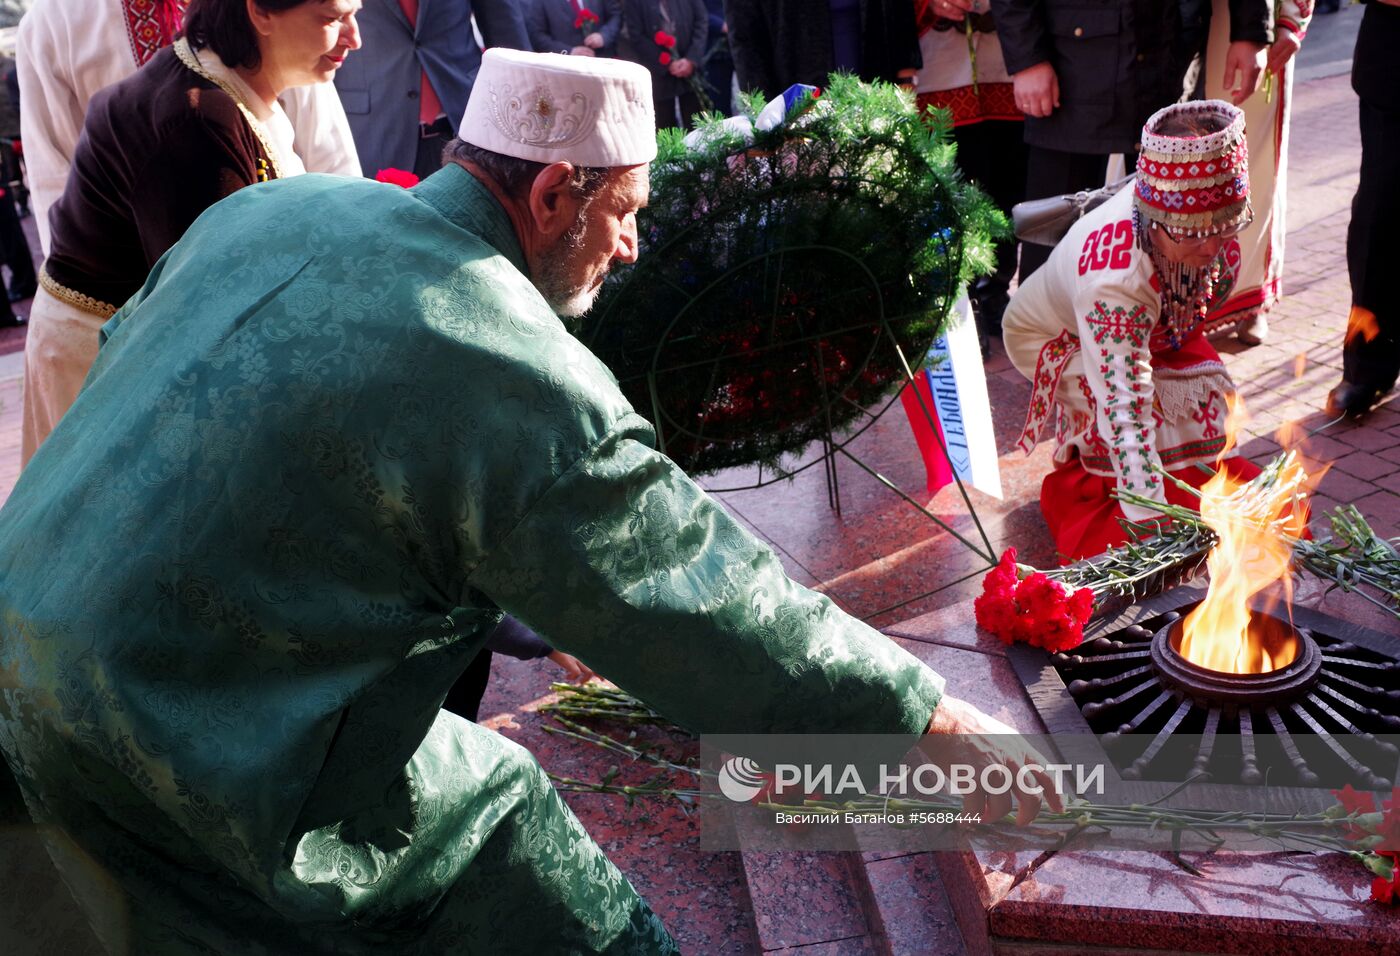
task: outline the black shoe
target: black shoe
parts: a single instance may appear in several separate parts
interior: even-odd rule
[[[26,316],[13,314],[4,318],[0,318],[0,329],[14,328],[26,326],[28,321]]]
[[[11,303],[20,302],[34,297],[37,291],[37,287],[32,286],[25,289],[18,289],[11,288],[8,292],[8,298]]]
[[[1339,0],[1321,0],[1315,6],[1315,12],[1322,14],[1334,14],[1339,12],[1341,4]]]
[[[1374,386],[1350,382],[1345,379],[1329,392],[1326,403],[1326,414],[1333,418],[1345,414],[1348,418],[1359,419],[1366,415],[1387,390]]]

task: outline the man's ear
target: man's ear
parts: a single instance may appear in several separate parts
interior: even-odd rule
[[[578,214],[580,203],[570,186],[576,167],[567,162],[558,162],[546,166],[536,177],[531,186],[528,202],[528,208],[536,230],[548,242],[565,234],[574,224]]]

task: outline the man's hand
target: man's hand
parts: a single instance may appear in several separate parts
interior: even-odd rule
[[[1279,26],[1276,31],[1276,39],[1269,49],[1267,57],[1267,71],[1281,76],[1287,64],[1300,48],[1301,42],[1296,33],[1285,27]]]
[[[669,66],[669,74],[678,78],[686,78],[692,75],[695,67],[692,61],[684,58],[673,60]]]
[[[1015,103],[1018,109],[1027,116],[1046,118],[1060,106],[1060,94],[1057,75],[1049,62],[1043,62],[1027,68],[1013,75],[1013,88]]]
[[[584,683],[599,676],[576,658],[561,651],[555,650],[548,655],[548,659],[560,667],[564,672],[565,681],[571,683]]]
[[[934,0],[932,7],[934,13],[941,18],[958,21],[964,20],[968,12],[977,12],[981,0]]]
[[[1033,766],[1043,768],[1050,762],[1021,738],[1016,730],[960,700],[945,696],[939,703],[928,728],[929,737],[952,735],[948,741],[926,739],[923,748],[937,763],[960,763],[975,767],[975,779],[980,781],[983,767],[1003,766],[1010,772],[1012,790],[998,794],[985,793],[980,788],[964,797],[963,812],[980,816],[982,822],[997,822],[1011,812],[1014,793],[1018,805],[1016,822],[1020,827],[1028,824],[1038,815],[1043,798],[1053,812],[1063,812],[1064,804],[1053,779],[1042,769],[1021,774],[1020,769]]]
[[[571,55],[593,57],[596,55],[593,49],[584,45],[572,47],[571,51]]]
[[[1249,41],[1237,41],[1230,44],[1226,55],[1224,75],[1222,81],[1223,88],[1231,93],[1232,102],[1237,106],[1241,104],[1259,88],[1268,54],[1268,50],[1265,45]]]
[[[595,32],[586,36],[583,41],[584,45],[594,50],[599,50],[604,46],[605,42],[601,33]]]

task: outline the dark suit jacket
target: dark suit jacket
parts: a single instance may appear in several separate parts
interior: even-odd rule
[[[1051,62],[1059,79],[1061,106],[1046,118],[1026,117],[1025,141],[1031,145],[1081,154],[1133,153],[1144,123],[1152,113],[1181,99],[1190,62],[1202,51],[1209,32],[1210,0],[990,0],[1008,72],[1015,73],[1041,62]],[[1272,0],[1231,0],[1231,40],[1267,43],[1272,41]]]
[[[827,0],[725,0],[724,8],[729,27],[729,42],[741,90],[760,90],[770,99],[797,82],[824,88],[835,61],[830,10]],[[913,0],[861,0],[861,79],[894,82],[900,71],[922,67]]]
[[[570,0],[530,0],[526,18],[526,27],[535,52],[567,53],[575,46],[581,45],[583,33],[573,25],[577,16]],[[596,55],[612,57],[622,25],[622,0],[588,0],[587,7],[600,18],[596,31],[603,36],[604,46]]]
[[[1369,106],[1387,113],[1400,113],[1400,67],[1394,62],[1400,47],[1400,8],[1369,2],[1358,31],[1352,69],[1352,86],[1360,98]]]
[[[358,17],[363,47],[338,70],[334,80],[347,114],[365,175],[372,176],[382,168],[413,169],[418,146],[421,78],[425,70],[453,128],[461,121],[481,59],[469,22],[474,9],[485,44],[525,50],[531,49],[521,12],[513,0],[422,0],[420,0],[416,25],[410,25],[398,0],[365,0]]]
[[[708,15],[703,0],[666,0],[673,22],[673,29],[668,30],[663,22],[657,0],[624,0],[624,15],[630,49],[623,51],[626,57],[647,67],[652,74],[654,95],[659,98],[670,98],[689,91],[687,81],[672,77],[659,60],[661,49],[654,41],[655,33],[663,30],[672,33],[677,41],[672,57],[690,59],[701,73],[708,42]]]

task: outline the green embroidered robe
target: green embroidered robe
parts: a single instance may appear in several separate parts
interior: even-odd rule
[[[555,794],[529,754],[499,736],[439,710],[440,701],[504,609],[680,723],[699,732],[920,733],[939,699],[942,681],[908,654],[785,576],[776,558],[651,446],[652,430],[623,400],[610,373],[565,329],[530,283],[505,211],[471,175],[452,165],[413,190],[315,175],[245,189],[205,212],[104,330],[105,341],[82,395],[25,472],[0,516],[0,744],[57,859],[105,938],[138,953],[668,952],[668,935]]]

